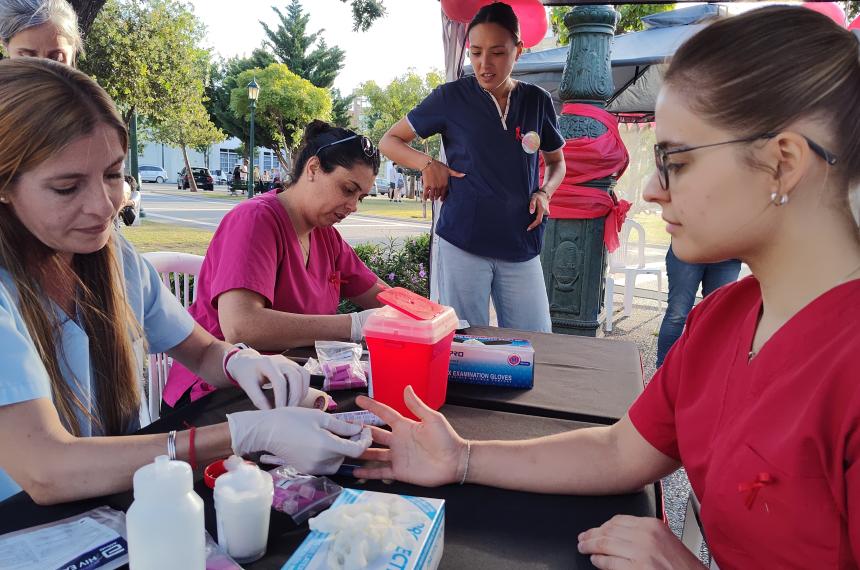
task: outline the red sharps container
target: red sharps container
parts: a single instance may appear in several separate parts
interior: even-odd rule
[[[386,305],[369,317],[365,325],[364,332],[370,356],[371,372],[370,397],[388,405],[407,417],[417,419],[406,407],[403,398],[405,386],[411,385],[419,397],[433,409],[438,409],[445,403],[451,344],[458,320],[453,308],[440,305],[403,288],[392,288],[378,294],[377,298]]]

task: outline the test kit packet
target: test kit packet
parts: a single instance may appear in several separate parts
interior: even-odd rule
[[[449,369],[449,382],[468,384],[487,385],[509,388],[532,389],[534,382],[534,350],[529,340],[519,339],[507,339],[456,334],[452,342]]]
[[[409,511],[409,515],[415,522],[403,530],[409,535],[407,539],[363,566],[366,570],[436,570],[441,560],[444,546],[445,501],[440,499],[417,497],[351,489],[344,489],[334,503],[326,513],[330,513],[342,506],[368,504],[377,502],[390,503],[393,499],[399,503],[398,507]],[[340,567],[329,564],[329,551],[335,547],[330,534],[313,530],[280,570],[336,570]],[[347,564],[343,568],[352,568]]]

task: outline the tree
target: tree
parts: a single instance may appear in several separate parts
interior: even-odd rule
[[[310,16],[304,13],[300,0],[292,0],[288,6],[286,15],[277,8],[271,7],[281,21],[274,32],[265,22],[260,21],[267,38],[263,45],[271,50],[277,60],[288,66],[291,71],[308,80],[317,87],[332,87],[338,72],[342,69],[345,52],[336,46],[329,48],[321,35],[322,29],[308,35],[307,26]],[[316,47],[310,51],[316,42]]]
[[[80,68],[99,82],[116,103],[127,124],[135,111],[154,122],[160,121],[170,110],[170,106],[187,87],[201,77],[201,68],[205,70],[209,57],[208,52],[200,47],[203,37],[203,27],[191,11],[178,0],[108,0],[91,27],[85,43],[85,52],[80,61]]]
[[[289,168],[283,157],[284,152],[291,154],[299,142],[306,124],[314,119],[329,120],[332,106],[329,92],[312,84],[291,71],[285,64],[275,63],[263,69],[253,69],[241,72],[236,78],[237,87],[232,90],[230,104],[233,113],[244,121],[249,121],[250,115],[249,104],[245,87],[252,79],[256,79],[260,89],[255,115],[256,133],[261,132],[271,144],[271,148],[277,156],[283,172],[288,172]]]
[[[95,20],[99,12],[105,4],[106,0],[70,0],[70,3],[73,7],[78,17],[79,26],[82,33],[85,37]]]
[[[252,69],[263,69],[276,62],[272,55],[261,49],[256,49],[249,58],[234,57],[211,65],[209,80],[205,89],[205,105],[209,113],[211,121],[230,136],[240,139],[243,143],[249,140],[249,123],[241,117],[235,115],[230,105],[232,91],[237,88],[246,88],[247,82],[240,85],[237,78],[242,72]],[[255,134],[256,143],[262,147],[271,148],[275,145],[265,132],[261,133],[258,130]]]
[[[860,16],[860,0],[854,0],[842,2],[846,14],[847,22],[849,23],[858,16]]]
[[[162,116],[161,120],[150,127],[149,135],[153,140],[179,147],[182,151],[185,167],[189,180],[190,191],[197,192],[197,186],[193,176],[187,150],[188,146],[201,151],[205,151],[209,145],[224,140],[224,133],[212,124],[208,113],[202,102],[204,86],[202,79],[186,86],[185,93],[177,93],[178,98],[173,102]]]
[[[334,88],[330,90],[332,101],[332,124],[338,127],[345,128],[350,128],[351,119],[350,108],[355,98],[354,94],[343,97],[338,89]]]
[[[349,1],[352,6],[354,31],[367,31],[374,21],[386,14],[382,0],[340,0],[344,3]],[[81,33],[86,36],[97,15],[107,0],[70,0],[71,4],[75,9],[78,16]]]
[[[423,78],[412,69],[405,74],[395,79],[383,89],[372,81],[366,82],[356,91],[356,95],[366,98],[369,105],[364,122],[360,127],[364,129],[366,135],[374,141],[379,141],[384,133],[416,106],[437,86],[445,81],[440,71],[431,71]],[[417,138],[411,143],[414,148],[427,152],[438,158],[441,138],[437,135],[423,141]]]
[[[644,25],[641,21],[641,18],[650,14],[671,10],[675,8],[674,4],[616,4],[615,8],[619,15],[619,19],[616,28],[615,35],[644,29]],[[559,38],[559,45],[569,45],[569,33],[567,28],[564,24],[564,16],[573,9],[569,6],[551,8],[550,20],[553,31]]]

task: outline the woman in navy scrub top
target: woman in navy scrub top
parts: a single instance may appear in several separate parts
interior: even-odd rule
[[[495,3],[482,7],[468,26],[469,56],[476,75],[441,85],[381,138],[379,149],[397,163],[422,171],[426,198],[444,200],[436,232],[438,239],[440,303],[454,307],[459,317],[475,325],[489,325],[489,301],[491,294],[500,327],[551,332],[548,302],[539,257],[550,196],[563,179],[565,168],[561,149],[564,144],[549,94],[541,88],[510,78],[511,70],[523,49],[516,16],[508,4]],[[449,165],[438,162],[408,145],[417,136],[425,138],[441,132]],[[539,180],[538,151],[547,166],[542,186]]]
[[[405,401],[421,422],[415,422],[370,399],[357,400],[391,426],[391,433],[375,428],[374,439],[389,449],[371,449],[364,457],[389,464],[355,471],[355,476],[402,480],[423,485],[467,482],[542,493],[615,494],[638,490],[683,466],[701,506],[701,519],[709,549],[721,569],[858,569],[860,554],[860,229],[848,198],[860,185],[860,39],[822,15],[798,6],[771,6],[717,21],[694,36],[675,53],[656,104],[656,171],[643,193],[647,200],[660,206],[677,256],[690,264],[741,258],[754,275],[711,293],[690,314],[684,332],[643,393],[617,424],[524,441],[467,441],[458,436],[440,413],[425,407],[408,388]],[[578,549],[601,569],[705,569],[660,519],[619,516],[578,534]]]

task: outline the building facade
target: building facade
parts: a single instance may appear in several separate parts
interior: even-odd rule
[[[241,156],[236,152],[242,141],[234,137],[210,146],[205,154],[193,149],[188,148],[188,158],[191,167],[206,167],[215,176],[216,170],[220,170],[223,176],[230,177],[234,166],[241,161]],[[160,143],[152,142],[147,142],[138,157],[139,166],[149,165],[163,167],[168,175],[168,183],[177,183],[178,174],[185,166],[181,149]],[[279,172],[281,168],[276,156],[272,150],[257,147],[254,162],[255,171]],[[289,157],[285,160],[289,164]]]

